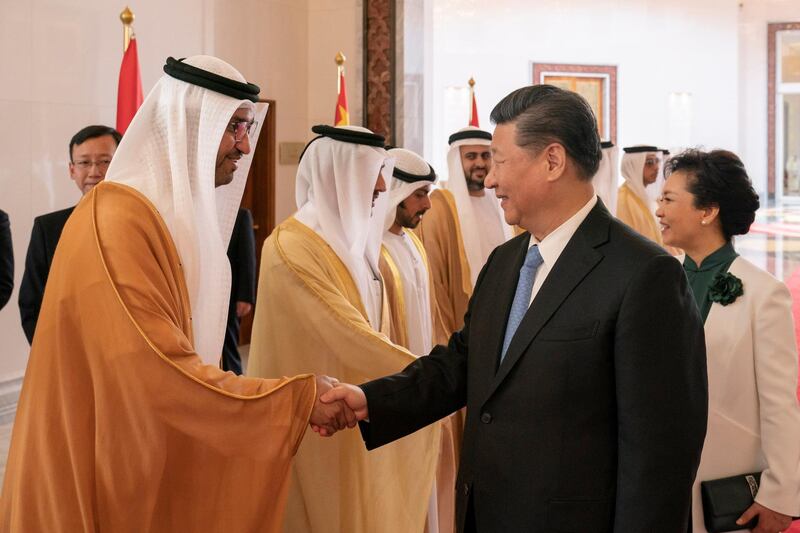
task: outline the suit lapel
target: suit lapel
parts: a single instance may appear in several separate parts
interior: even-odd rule
[[[485,400],[489,398],[503,381],[533,340],[564,301],[575,288],[604,257],[595,247],[607,241],[610,216],[598,197],[597,205],[593,208],[565,247],[536,296],[519,326],[510,344],[506,356],[498,369]],[[509,299],[504,293],[502,302],[506,307],[498,307],[506,310],[502,317],[502,327],[498,328],[502,337],[505,333],[505,326],[519,275],[521,263],[516,266],[517,270]],[[499,345],[497,353],[499,359]]]
[[[489,354],[489,357],[480,358],[485,362],[485,367],[481,369],[481,375],[492,376],[496,375],[500,352],[502,348],[509,311],[502,312],[498,310],[510,310],[516,290],[520,271],[526,255],[529,242],[529,235],[526,231],[527,238],[520,238],[518,244],[515,248],[508,250],[508,254],[503,258],[497,257],[497,264],[501,265],[501,271],[492,277],[493,283],[488,288],[493,308],[487,315],[489,317],[481,331],[485,333],[480,351]]]

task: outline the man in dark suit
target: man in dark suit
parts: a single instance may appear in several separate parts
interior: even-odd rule
[[[602,157],[594,114],[582,96],[550,86],[538,85],[516,90],[501,101],[491,113],[497,126],[492,144],[494,164],[486,183],[502,201],[506,221],[528,231],[495,249],[479,276],[462,329],[451,337],[448,347],[439,346],[400,373],[359,386],[341,385],[323,396],[323,402],[344,398],[361,420],[361,432],[369,450],[390,443],[467,405],[467,417],[457,484],[456,519],[459,532],[553,532],[686,533],[691,491],[705,434],[707,414],[707,385],[703,326],[679,262],[614,219],[595,195],[590,181]]]
[[[9,218],[4,211],[0,210],[0,310],[4,307],[9,300],[13,290],[14,270],[13,249]]]
[[[255,299],[255,279],[256,263],[255,236],[253,228],[253,220],[250,211],[244,208],[240,208],[237,215],[227,253],[231,268],[231,292],[227,325],[223,348],[222,369],[241,375],[243,371],[240,354],[238,348],[241,318],[251,312]]]
[[[35,218],[30,241],[26,256],[25,269],[20,287],[18,302],[20,309],[22,326],[29,343],[32,342],[52,259],[63,229],[75,206],[43,215]],[[121,139],[121,135],[114,129],[106,126],[94,125],[83,128],[72,137],[69,144],[69,175],[83,195],[104,178],[112,157]]]

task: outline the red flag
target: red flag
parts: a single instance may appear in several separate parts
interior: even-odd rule
[[[339,87],[339,91],[335,113],[334,126],[339,126],[350,125],[348,107],[346,93],[344,73],[342,69],[340,73]]]
[[[471,108],[470,115],[469,126],[479,127],[479,123],[477,106],[475,96],[474,90],[471,90]]]
[[[138,58],[136,39],[132,36],[128,47],[123,56],[119,77],[116,128],[122,135],[124,133],[143,101],[143,95]]]

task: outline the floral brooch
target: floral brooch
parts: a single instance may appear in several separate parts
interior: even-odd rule
[[[727,272],[717,274],[712,281],[708,294],[711,302],[715,302],[720,304],[726,306],[734,302],[737,298],[743,294],[743,285],[742,280],[731,273]]]

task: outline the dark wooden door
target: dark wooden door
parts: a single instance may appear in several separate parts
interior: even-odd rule
[[[242,200],[241,206],[250,210],[253,216],[256,247],[256,286],[258,286],[258,277],[263,243],[275,227],[275,182],[276,160],[276,102],[272,100],[260,100],[269,104],[268,112],[264,120],[249,172]],[[239,343],[247,345],[250,341],[255,308],[251,313],[242,318]],[[256,292],[256,306],[259,297]]]

